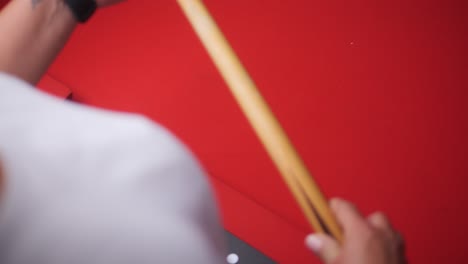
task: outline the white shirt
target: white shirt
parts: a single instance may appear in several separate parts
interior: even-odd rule
[[[6,178],[6,185],[0,204],[0,263],[5,264],[166,264],[211,264],[224,262],[224,241],[213,196],[203,171],[186,148],[165,129],[138,115],[118,113],[91,108],[54,98],[39,91],[24,82],[0,73],[0,156]]]

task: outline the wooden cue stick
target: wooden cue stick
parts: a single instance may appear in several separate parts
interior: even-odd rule
[[[229,87],[232,93],[264,146],[286,182],[313,228],[318,232],[324,232],[323,223],[328,230],[338,241],[342,240],[341,231],[330,210],[327,201],[308,171],[304,163],[291,143],[286,134],[256,87],[254,82],[245,69],[202,1],[198,0],[177,0],[182,9]]]

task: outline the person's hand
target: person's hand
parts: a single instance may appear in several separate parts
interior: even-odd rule
[[[96,0],[96,2],[98,5],[98,6],[102,7],[111,5],[119,3],[124,1],[126,0]]]
[[[336,240],[325,234],[313,234],[308,236],[305,242],[307,247],[313,251],[325,264],[402,264],[406,263],[404,251],[404,244],[400,235],[394,230],[385,215],[381,213],[375,213],[365,219],[353,205],[346,201],[339,199],[333,199],[331,202],[331,208],[343,230],[344,240],[341,247]]]

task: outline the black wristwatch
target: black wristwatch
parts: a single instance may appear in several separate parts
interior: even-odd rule
[[[97,8],[97,4],[95,0],[63,0],[66,4],[71,10],[77,20],[81,23],[83,23],[87,21],[93,15]]]

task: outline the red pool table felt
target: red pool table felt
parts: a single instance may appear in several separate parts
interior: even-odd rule
[[[380,210],[385,211],[406,239],[409,261],[416,264],[464,263],[468,217],[466,212],[467,138],[468,31],[468,6],[466,1],[385,0],[381,1],[251,0],[223,1],[205,0],[207,5],[237,52],[327,196],[345,197],[358,204],[364,213]],[[281,179],[175,1],[163,0],[128,0],[124,4],[99,11],[88,24],[79,28],[55,64],[50,68],[48,75],[71,91],[76,101],[104,108],[141,113],[169,128],[193,150],[209,173],[218,197],[226,228],[280,263],[319,263],[302,245],[304,236],[311,230]]]

